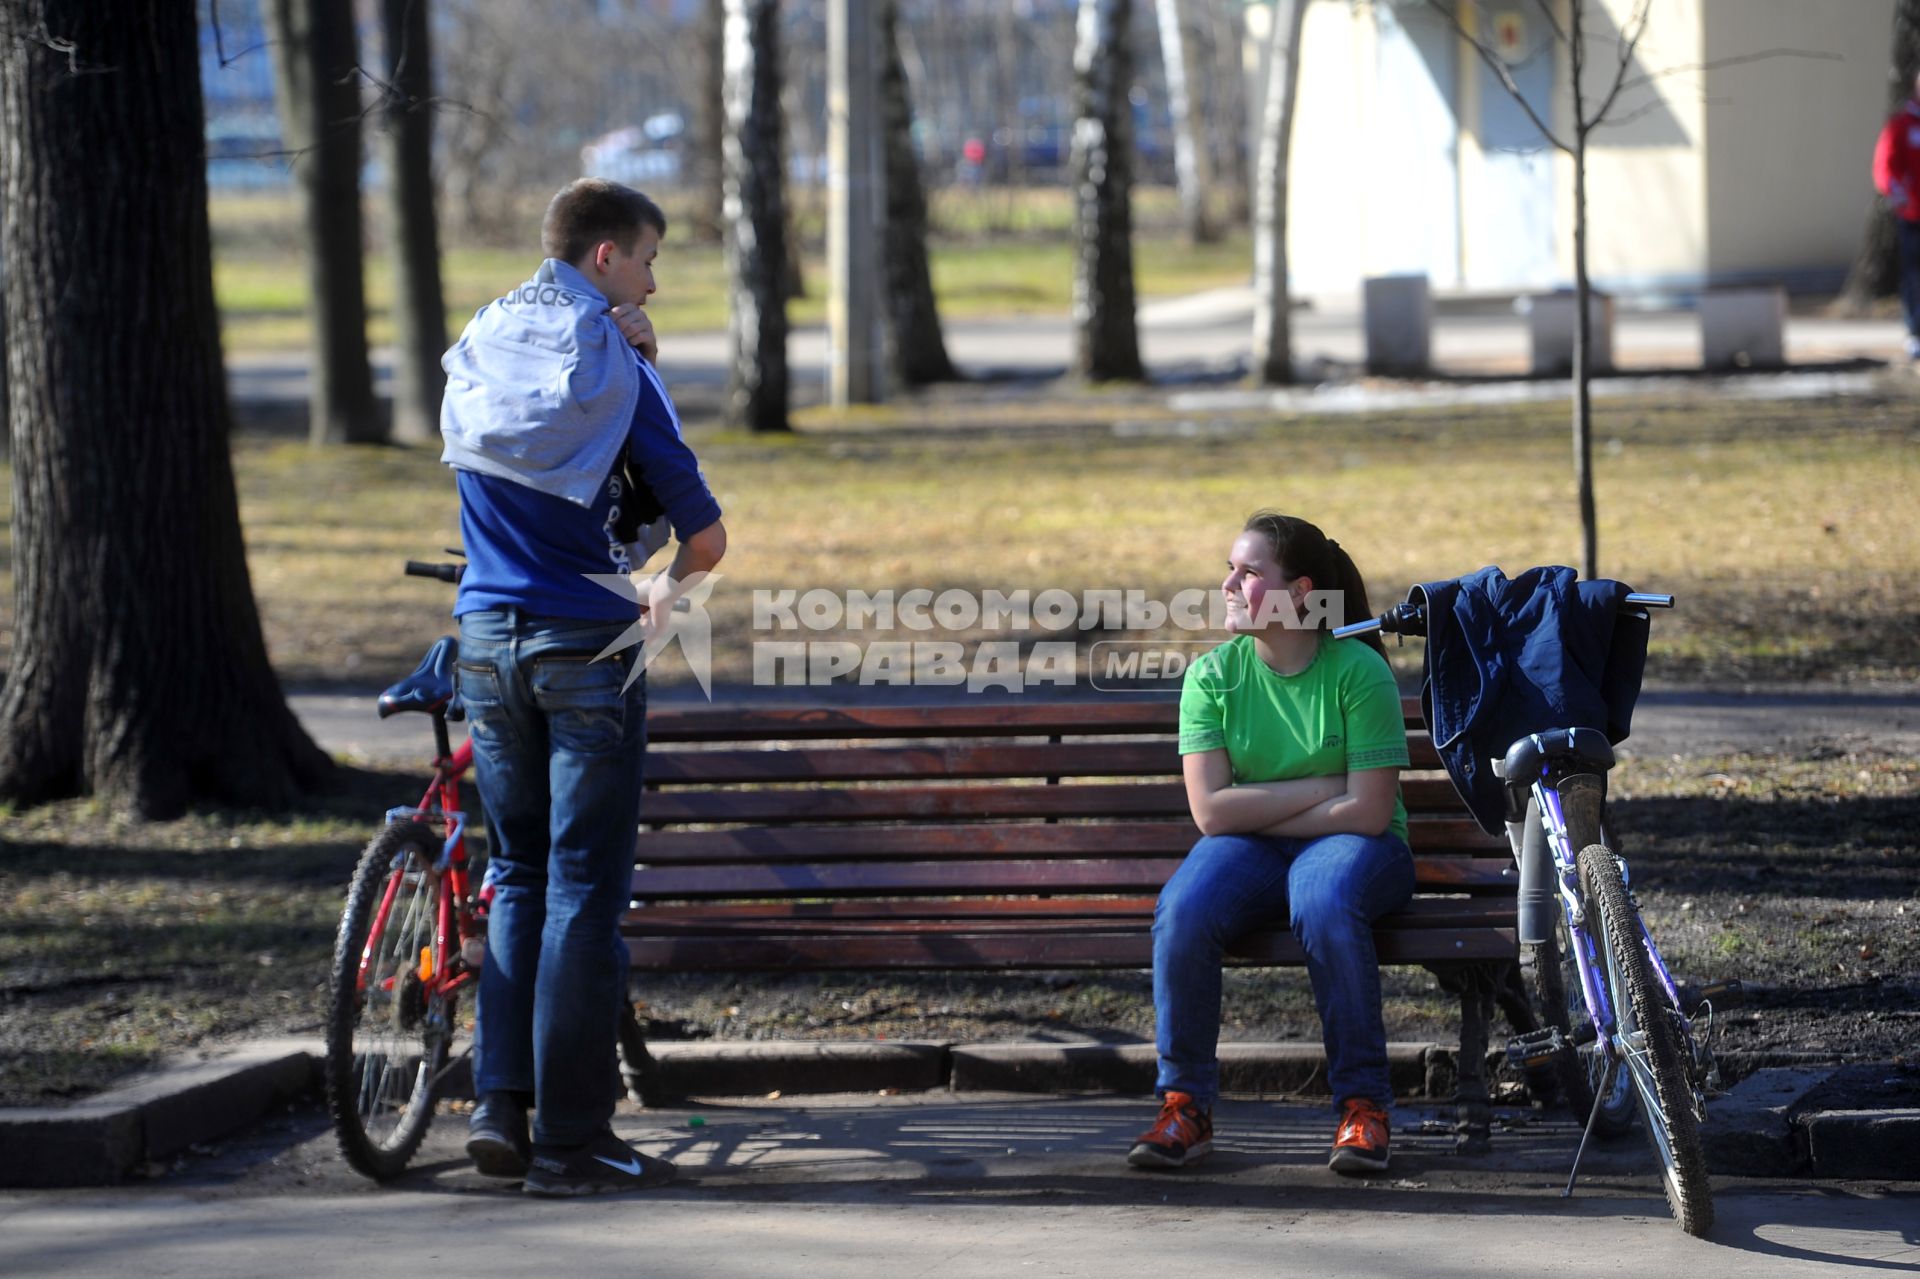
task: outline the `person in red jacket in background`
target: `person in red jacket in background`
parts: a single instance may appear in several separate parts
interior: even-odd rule
[[[1908,332],[1906,347],[1909,358],[1920,359],[1920,76],[1916,77],[1913,96],[1887,121],[1880,134],[1875,151],[1873,171],[1875,185],[1894,215],[1898,237],[1900,265],[1900,296]]]

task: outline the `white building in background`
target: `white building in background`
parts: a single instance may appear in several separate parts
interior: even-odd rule
[[[1627,75],[1641,84],[1622,93],[1610,116],[1622,123],[1592,133],[1588,153],[1589,267],[1599,285],[1623,292],[1687,292],[1711,285],[1764,282],[1805,290],[1836,287],[1851,260],[1872,196],[1869,163],[1886,107],[1894,0],[1651,0],[1650,20]],[[1290,260],[1295,293],[1353,293],[1364,276],[1423,271],[1440,290],[1526,291],[1567,285],[1572,279],[1572,160],[1549,146],[1480,57],[1425,0],[1308,0],[1290,185]],[[1460,22],[1497,43],[1522,94],[1563,140],[1572,140],[1568,53],[1534,0],[1456,0]],[[1589,0],[1588,100],[1602,96],[1616,66],[1619,30],[1634,0]],[[1271,8],[1249,5],[1249,75],[1262,88]]]

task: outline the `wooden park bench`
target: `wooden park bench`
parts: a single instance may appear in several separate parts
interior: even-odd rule
[[[1177,706],[1167,697],[1097,701],[743,710],[718,707],[656,709],[650,714],[647,783],[631,909],[623,925],[636,971],[777,972],[836,970],[1149,969],[1155,895],[1199,835],[1188,813],[1175,739]],[[1422,964],[1463,999],[1457,1097],[1461,1146],[1482,1149],[1488,1132],[1487,1047],[1491,1010],[1496,1000],[1519,1031],[1534,1027],[1518,983],[1512,862],[1503,840],[1487,837],[1467,815],[1440,766],[1413,699],[1405,700],[1412,770],[1402,777],[1419,888],[1409,906],[1379,921],[1375,936],[1382,964]],[[1299,966],[1303,953],[1284,925],[1246,938],[1229,952],[1234,965]]]

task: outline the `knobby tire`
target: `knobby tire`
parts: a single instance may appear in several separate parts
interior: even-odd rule
[[[1675,1218],[1686,1233],[1702,1237],[1711,1227],[1714,1214],[1711,1189],[1699,1136],[1695,1094],[1690,1075],[1691,1054],[1684,1029],[1653,968],[1645,946],[1637,908],[1629,897],[1617,858],[1605,845],[1596,843],[1582,848],[1577,861],[1592,925],[1598,925],[1608,962],[1608,980],[1616,1018],[1616,1037],[1638,1062],[1623,1060],[1620,1074],[1632,1076],[1650,1143],[1661,1165],[1666,1196]]]
[[[440,879],[433,866],[441,847],[440,835],[424,822],[404,821],[389,825],[367,846],[353,877],[332,960],[324,1074],[327,1100],[342,1155],[355,1170],[382,1182],[400,1175],[420,1146],[433,1116],[435,1082],[448,1060],[455,1008],[451,999],[429,999],[418,976],[421,951],[434,945]],[[379,936],[372,938],[372,955],[364,987],[358,980],[361,958],[389,882],[397,876],[401,882]]]

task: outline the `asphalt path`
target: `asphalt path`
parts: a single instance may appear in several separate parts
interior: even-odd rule
[[[1560,1196],[1578,1134],[1572,1122],[1509,1114],[1487,1158],[1453,1156],[1441,1111],[1399,1108],[1393,1172],[1365,1182],[1338,1178],[1323,1167],[1332,1115],[1320,1106],[1258,1101],[1222,1102],[1216,1153],[1197,1167],[1166,1175],[1127,1169],[1120,1154],[1150,1116],[1142,1099],[934,1095],[929,1098],[852,1098],[790,1106],[773,1099],[665,1112],[622,1110],[615,1127],[644,1151],[673,1157],[683,1174],[673,1186],[640,1195],[560,1202],[533,1200],[474,1173],[459,1152],[460,1121],[443,1115],[409,1176],[385,1189],[359,1180],[334,1157],[323,1116],[302,1110],[189,1158],[150,1182],[107,1189],[0,1193],[0,1273],[11,1275],[373,1276],[431,1272],[463,1276],[633,1273],[681,1276],[890,1275],[1352,1275],[1421,1277],[1683,1275],[1696,1279],[1920,1272],[1920,1184],[1718,1180],[1716,1227],[1707,1241],[1682,1236],[1668,1215],[1643,1144],[1601,1147],[1573,1199]]]
[[[1920,755],[1920,688],[1909,685],[1864,688],[1805,685],[1726,689],[1674,686],[1650,686],[1640,697],[1622,753],[1639,755],[1754,753],[1798,754],[1867,748]],[[382,722],[374,712],[376,688],[357,690],[294,690],[289,697],[293,710],[324,750],[358,762],[390,764],[424,760],[432,742],[423,718],[403,715]],[[959,690],[924,688],[715,688],[716,700],[737,705],[830,704],[838,700],[928,700],[965,694]],[[703,700],[697,686],[683,684],[658,686],[650,695],[653,705],[683,705]],[[1096,691],[1080,690],[1080,696],[1101,696]]]
[[[1253,299],[1250,287],[1236,286],[1144,303],[1137,313],[1143,361],[1157,383],[1239,378],[1250,367]],[[1044,315],[948,321],[942,326],[951,358],[970,375],[1046,378],[1063,375],[1072,359],[1073,328],[1066,316]],[[1530,349],[1526,318],[1508,304],[1479,302],[1469,306],[1444,300],[1433,327],[1432,358],[1437,369],[1464,376],[1513,375],[1527,371]],[[1903,330],[1898,319],[1834,319],[1818,316],[1790,316],[1783,336],[1789,365],[1819,365],[1865,358],[1904,364]],[[1621,371],[1645,374],[1697,371],[1701,357],[1698,315],[1689,310],[1620,311],[1616,320],[1615,359]],[[1363,319],[1356,297],[1317,298],[1292,318],[1297,370],[1310,381],[1356,372],[1364,359]],[[671,391],[712,392],[728,380],[728,339],[724,332],[675,332],[670,296],[655,303],[661,336],[660,369]],[[257,403],[304,403],[307,360],[299,353],[279,355],[239,354],[228,359],[229,386],[236,401]],[[818,326],[793,329],[788,353],[795,401],[809,404],[823,398],[828,365],[827,331]],[[1826,383],[1804,384],[1793,375],[1743,375],[1719,381],[1760,388],[1779,383],[1788,394],[1815,394],[1847,388]],[[391,351],[375,351],[376,378],[382,389],[390,385]],[[1565,396],[1565,378],[1538,384],[1538,397]],[[1436,391],[1422,387],[1416,393],[1433,403]],[[1516,398],[1510,389],[1497,398]]]

